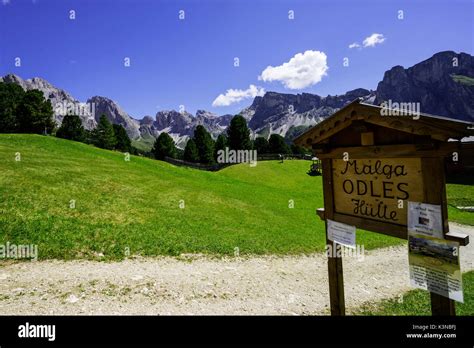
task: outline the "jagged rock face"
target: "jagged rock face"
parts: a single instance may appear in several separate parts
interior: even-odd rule
[[[379,104],[384,101],[411,103],[420,103],[420,112],[434,114],[467,121],[474,121],[474,75],[474,57],[468,54],[462,53],[458,54],[451,51],[444,51],[436,54],[432,57],[407,69],[397,65],[385,73],[382,81],[378,84],[375,103]],[[467,80],[457,81],[454,75],[467,77]]]
[[[131,139],[136,139],[140,138],[140,123],[129,115],[117,104],[112,100],[105,97],[98,96],[94,96],[86,102],[94,106],[95,110],[95,120],[98,122],[102,114],[105,114],[110,122],[114,124],[119,124],[123,126]]]
[[[173,110],[168,111],[159,111],[156,115],[154,120],[150,117],[146,117],[140,121],[140,132],[142,137],[152,136],[157,137],[162,132],[166,132],[178,143],[184,143],[188,138],[193,136],[195,128],[199,125],[203,125],[210,133],[213,138],[215,138],[227,128],[233,115],[227,115],[219,116],[210,112],[202,110],[198,110],[195,116],[186,112],[180,112]]]
[[[373,92],[363,89],[356,89],[343,95],[322,97],[306,93],[294,95],[290,94],[284,94],[273,92],[268,92],[262,97],[256,97],[252,105],[242,112],[251,117],[249,125],[254,132],[266,134],[275,133],[285,136],[288,131],[293,127],[306,127],[314,125],[355,99],[361,97],[368,101],[373,97]]]
[[[50,100],[53,110],[55,120],[58,126],[61,124],[64,117],[67,113],[73,113],[78,115],[81,119],[83,124],[86,129],[92,129],[96,127],[96,122],[90,108],[77,100],[63,90],[55,87],[45,80],[37,77],[31,79],[25,80],[14,74],[9,74],[2,78],[0,76],[0,81],[7,83],[15,83],[22,87],[25,91],[35,89],[40,90],[46,99]]]

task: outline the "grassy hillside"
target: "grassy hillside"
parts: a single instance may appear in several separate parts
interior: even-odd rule
[[[133,156],[128,163],[120,153],[103,150],[87,145],[51,137],[32,135],[2,135],[0,142],[0,243],[38,244],[40,258],[60,258],[93,257],[102,252],[106,258],[122,258],[127,247],[131,254],[152,255],[190,253],[232,254],[237,246],[241,254],[284,253],[306,253],[324,250],[324,225],[315,214],[315,209],[323,206],[321,184],[321,178],[306,175],[309,165],[307,161],[261,162],[254,168],[242,164],[214,173],[173,166],[167,163]],[[367,249],[400,243],[398,240],[373,233],[360,232],[357,238]],[[21,161],[15,161],[16,152],[21,153]],[[288,208],[289,200],[294,200],[294,209]],[[179,207],[180,200],[184,200],[185,209]],[[70,208],[71,200],[75,200],[75,208]]]

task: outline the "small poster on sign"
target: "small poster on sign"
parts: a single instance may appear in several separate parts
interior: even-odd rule
[[[444,239],[443,234],[441,206],[417,202],[408,201],[408,234],[416,234]]]
[[[459,244],[460,243],[421,235],[410,234],[408,237],[410,281],[412,286],[430,291],[457,301],[463,302],[462,278],[460,269],[459,254]]]
[[[339,244],[352,248],[356,248],[356,230],[355,226],[345,224],[328,219],[327,221],[328,235],[328,239]]]

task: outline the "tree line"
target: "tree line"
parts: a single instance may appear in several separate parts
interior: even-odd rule
[[[80,117],[76,115],[65,115],[61,125],[58,129],[54,120],[53,108],[50,101],[46,99],[41,91],[35,89],[24,91],[22,87],[16,84],[0,82],[0,133],[26,133],[35,134],[54,135],[61,138],[82,142],[106,149],[132,153],[137,153],[137,150],[133,147],[124,127],[116,124],[112,125],[105,115],[101,115],[97,127],[92,130],[88,130],[83,127]]]
[[[182,159],[189,162],[211,165],[216,163],[219,151],[228,148],[231,150],[256,150],[258,154],[305,154],[308,152],[303,148],[294,144],[288,145],[283,137],[278,134],[271,134],[269,138],[260,136],[251,141],[250,132],[244,117],[240,115],[236,115],[232,119],[226,132],[219,135],[214,142],[210,134],[202,125],[198,125],[194,131],[194,136],[187,141],[184,151],[181,155],[170,135],[164,132],[159,135],[154,144],[152,151],[156,159],[163,159],[166,157]]]
[[[187,141],[184,151],[176,147],[175,142],[169,134],[162,132],[157,138],[150,153],[143,152],[133,147],[130,139],[124,127],[116,124],[112,124],[105,115],[101,116],[95,129],[91,130],[85,129],[79,116],[75,115],[65,115],[58,129],[54,120],[51,102],[45,98],[42,92],[38,90],[32,90],[24,91],[22,87],[16,84],[0,82],[0,133],[27,133],[53,135],[60,138],[87,143],[104,149],[115,150],[149,156],[163,161],[166,157],[181,159],[190,162],[212,165],[216,163],[219,151],[228,148],[232,150],[256,150],[258,154],[304,154],[306,150],[293,144],[289,146],[283,137],[277,134],[271,134],[268,140],[264,137],[258,137],[252,141],[250,137],[250,131],[244,117],[237,115],[233,118],[226,132],[219,135],[215,141],[203,125],[199,125],[195,128],[193,136]]]

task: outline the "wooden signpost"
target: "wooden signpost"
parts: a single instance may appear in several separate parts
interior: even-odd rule
[[[312,148],[314,153],[322,162],[324,207],[317,210],[318,216],[326,222],[326,240],[331,250],[337,250],[342,247],[328,238],[328,219],[363,229],[404,239],[408,239],[407,220],[408,201],[427,203],[441,206],[442,226],[444,239],[458,242],[463,246],[469,243],[468,236],[449,232],[445,183],[445,158],[458,153],[460,146],[460,139],[467,136],[474,135],[474,131],[470,123],[424,114],[408,114],[392,113],[398,116],[383,116],[391,113],[380,107],[362,103],[356,100],[297,138],[294,142],[298,145]],[[345,315],[342,253],[335,252],[328,256],[329,286],[331,311],[331,315]],[[432,315],[455,315],[454,300],[431,292]]]

